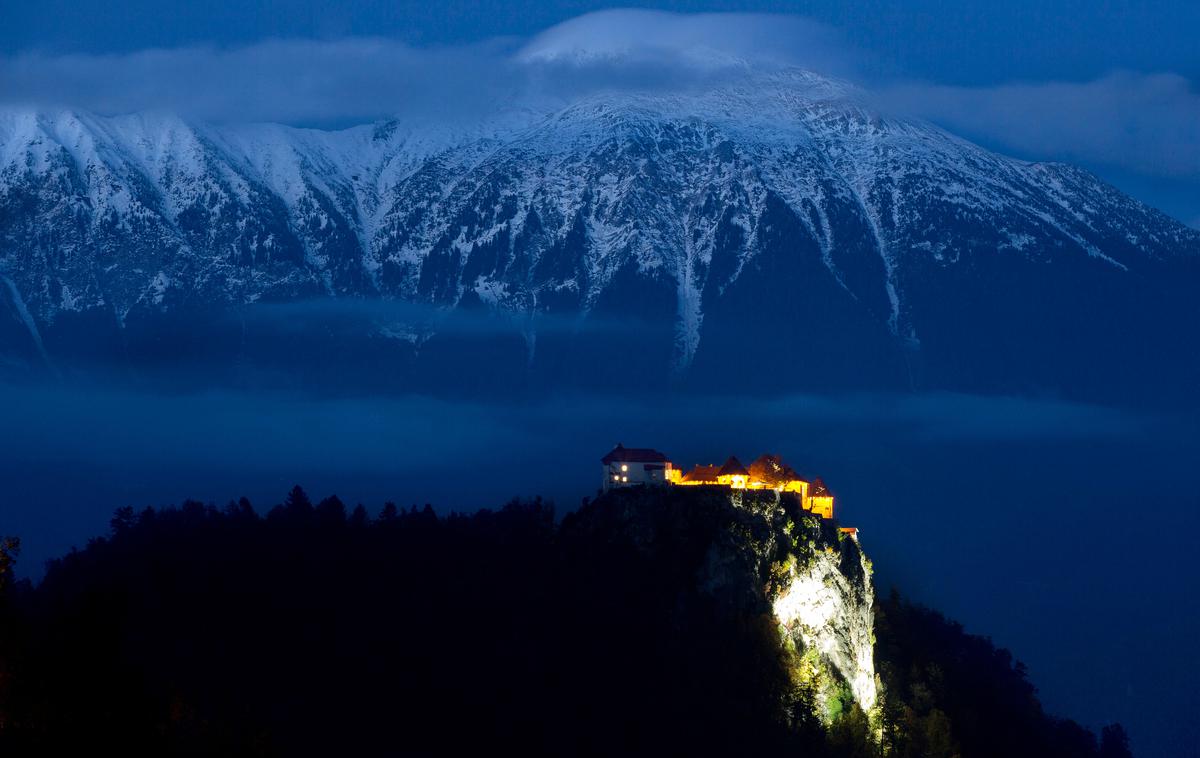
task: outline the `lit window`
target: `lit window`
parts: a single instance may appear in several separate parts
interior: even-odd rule
[[[627,482],[628,480],[628,478],[627,477],[623,477],[621,478],[622,482]]]
[[[626,464],[622,464],[621,469],[622,472],[626,472],[628,471],[628,467]]]
[[[620,479],[619,475],[615,474],[612,477],[614,481],[618,481]]]

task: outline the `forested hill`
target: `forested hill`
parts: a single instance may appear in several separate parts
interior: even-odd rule
[[[178,508],[117,511],[111,534],[51,563],[40,585],[11,581],[15,543],[0,541],[0,754],[18,756],[120,751],[125,755],[400,755],[469,754],[568,755],[730,755],[1116,758],[1129,755],[1120,726],[1108,727],[1101,736],[1044,712],[1022,666],[1005,651],[893,593],[874,604],[874,668],[878,673],[878,705],[862,710],[860,693],[838,685],[836,670],[824,679],[796,675],[815,659],[782,630],[769,602],[773,585],[819,560],[840,568],[853,598],[870,599],[870,567],[854,540],[798,510],[794,501],[746,500],[702,489],[610,493],[560,520],[541,500],[510,503],[498,511],[438,517],[431,508],[403,510],[388,503],[375,517],[330,497],[314,505],[298,487],[262,518],[245,499],[220,509],[191,501]],[[770,576],[765,584],[752,581],[760,567]]]

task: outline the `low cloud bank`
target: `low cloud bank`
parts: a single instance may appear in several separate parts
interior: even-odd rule
[[[649,439],[665,436],[684,446],[749,436],[785,439],[820,428],[883,433],[915,441],[979,440],[988,441],[1130,438],[1157,431],[1164,423],[1152,416],[1109,408],[1051,400],[950,394],[793,395],[774,398],[680,395],[657,396],[563,393],[532,401],[492,402],[449,400],[423,396],[334,397],[271,391],[220,390],[203,392],[135,391],[113,387],[0,385],[0,396],[10,410],[0,422],[0,452],[6,460],[157,464],[182,463],[228,468],[255,467],[281,460],[300,468],[334,465],[363,470],[429,466],[450,459],[486,458],[500,445],[552,458],[565,440],[578,438],[582,429],[602,447],[628,433]],[[720,409],[697,416],[696,408]]]
[[[132,389],[90,382],[81,385],[36,386],[0,384],[0,478],[8,484],[0,499],[0,532],[27,537],[25,570],[37,574],[41,561],[104,531],[113,508],[124,505],[143,507],[193,497],[221,502],[243,493],[265,509],[298,481],[322,495],[335,491],[351,503],[361,500],[375,509],[388,497],[464,510],[498,505],[510,496],[544,494],[569,509],[597,486],[597,459],[616,442],[660,447],[684,465],[770,451],[782,454],[808,474],[821,473],[840,487],[858,486],[904,474],[903,461],[937,463],[945,454],[974,450],[981,456],[1048,449],[1071,449],[1092,454],[1109,448],[1137,450],[1158,440],[1191,440],[1191,420],[1171,423],[1126,411],[1046,400],[958,395],[787,396],[770,399],[727,396],[560,394],[529,401],[475,402],[414,395],[320,396],[286,391]],[[878,469],[899,466],[900,472],[882,477]],[[1158,466],[1166,465],[1161,454],[1146,454]],[[1194,471],[1185,451],[1183,469]]]

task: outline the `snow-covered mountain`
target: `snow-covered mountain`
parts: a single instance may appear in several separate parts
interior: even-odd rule
[[[701,92],[666,94],[594,94],[555,107],[526,107],[456,130],[402,120],[330,132],[266,125],[213,127],[155,114],[102,118],[74,111],[0,110],[0,314],[0,352],[12,363],[54,365],[81,354],[135,361],[163,350],[234,364],[273,349],[328,351],[321,329],[335,321],[343,361],[362,348],[396,386],[451,381],[457,355],[491,364],[489,381],[640,385],[669,378],[713,389],[837,389],[917,386],[1104,394],[1113,380],[1143,380],[1148,372],[1193,370],[1187,362],[1158,361],[1164,351],[1196,344],[1200,313],[1193,302],[1200,279],[1200,235],[1077,168],[1001,157],[925,123],[882,116],[855,89],[794,69],[750,78]]]

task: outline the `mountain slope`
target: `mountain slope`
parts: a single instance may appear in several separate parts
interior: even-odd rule
[[[351,335],[397,366],[397,383],[444,385],[451,358],[487,345],[513,382],[646,384],[670,377],[706,388],[795,389],[922,387],[1123,395],[1178,363],[1154,363],[1200,325],[1191,295],[1200,279],[1200,234],[1131,199],[1085,172],[1065,165],[1021,162],[993,154],[929,125],[881,116],[855,90],[794,70],[690,94],[599,94],[551,109],[527,108],[455,132],[399,121],[329,133],[268,125],[214,128],[153,114],[105,119],[79,113],[10,111],[0,115],[0,272],[9,319],[0,336],[7,359],[34,364],[87,351],[139,360],[160,341],[166,324],[213,349],[211,364],[262,358],[246,330],[274,343],[255,303],[357,298],[418,307],[353,313]],[[781,371],[757,378],[731,377],[726,361],[731,354],[779,357]],[[1091,365],[1117,352],[1128,357],[1102,381],[1092,381]],[[236,312],[242,337],[229,336],[228,314]],[[1190,364],[1171,387],[1200,376]]]

